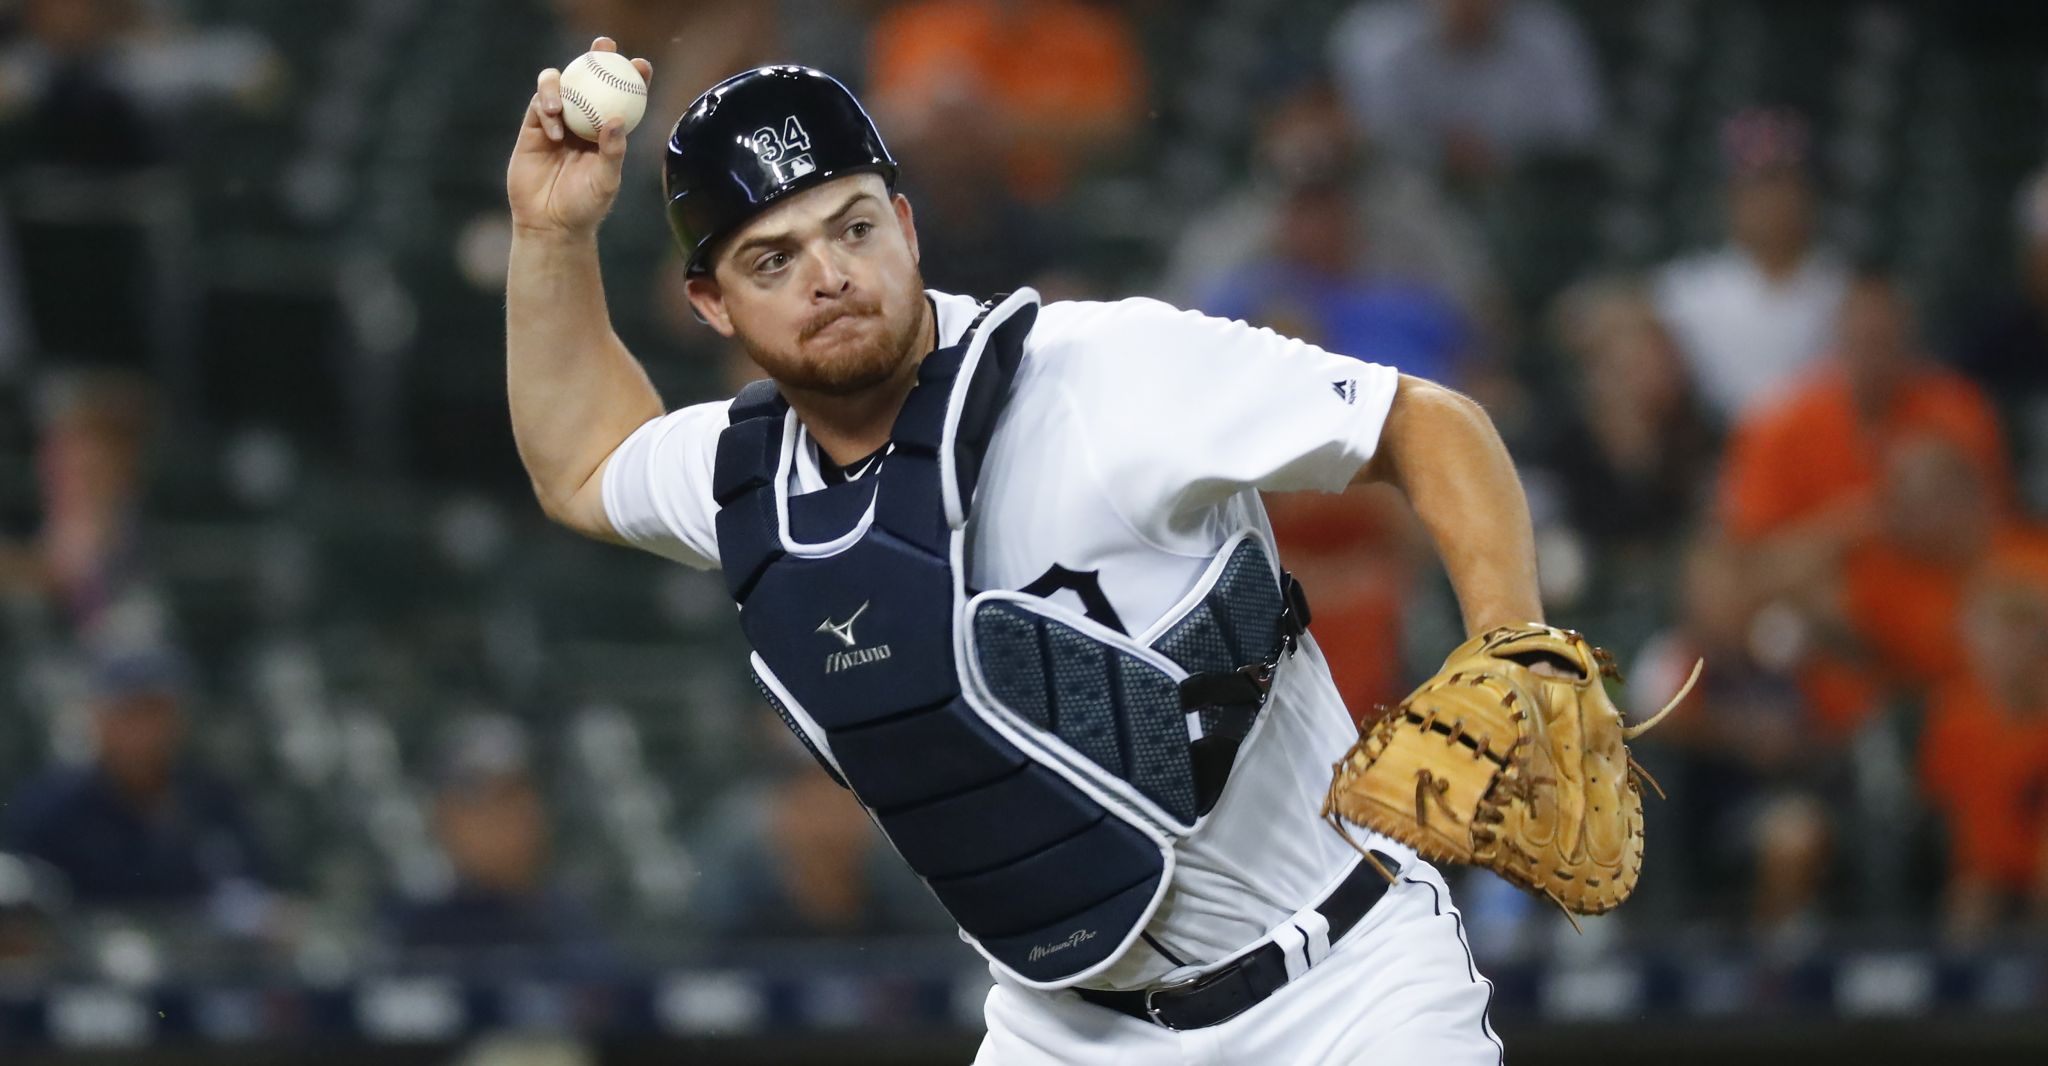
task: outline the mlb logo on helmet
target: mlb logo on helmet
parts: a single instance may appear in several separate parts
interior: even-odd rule
[[[809,155],[801,155],[775,165],[779,180],[786,183],[814,172],[816,168],[815,163]]]

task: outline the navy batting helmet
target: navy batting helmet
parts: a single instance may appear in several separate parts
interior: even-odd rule
[[[845,86],[826,73],[800,65],[760,67],[728,78],[700,96],[677,123],[667,146],[664,182],[669,221],[693,275],[708,272],[711,246],[785,195],[837,178],[858,173],[878,173],[893,187],[898,167],[864,108]]]

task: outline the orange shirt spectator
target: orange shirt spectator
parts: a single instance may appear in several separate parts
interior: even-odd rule
[[[1799,610],[1816,641],[1805,653],[1799,680],[1825,732],[1841,738],[1854,730],[1891,689],[1920,694],[1955,671],[1960,658],[1955,630],[1961,588],[2008,518],[2014,489],[1995,410],[1977,386],[1923,357],[1908,302],[1891,279],[1872,274],[1857,280],[1845,295],[1836,328],[1836,349],[1826,366],[1746,417],[1735,429],[1721,480],[1720,519],[1730,538],[1745,549],[1744,579],[1761,602],[1783,604]]]
[[[1028,201],[1044,201],[1061,192],[1080,155],[1127,131],[1142,110],[1145,92],[1142,58],[1130,27],[1110,6],[1069,0],[922,0],[898,6],[878,20],[871,34],[870,95],[887,117],[884,128],[905,130],[912,141],[968,136],[1001,148],[1014,195]]]
[[[1885,453],[1873,529],[1845,545],[1834,594],[1837,616],[1853,643],[1810,657],[1800,680],[1821,722],[1836,736],[1852,732],[1889,691],[1926,695],[1966,670],[1963,610],[1968,587],[1983,572],[1987,559],[2048,556],[2048,533],[2009,518],[1981,472],[1981,459],[1944,435],[1919,433],[1893,440]]]
[[[1922,742],[1921,769],[1929,795],[1946,816],[1951,830],[1956,872],[2020,894],[2031,891],[2039,880],[2044,849],[2048,844],[2048,732],[2048,708],[2027,715],[2005,707],[1974,677],[1946,685],[1935,698]]]
[[[1967,666],[1961,621],[1966,591],[1977,570],[1966,563],[1932,559],[1911,552],[1890,538],[1874,538],[1853,548],[1844,562],[1843,589],[1844,613],[1875,661],[1876,675],[1923,691],[1951,680]],[[2048,553],[2048,533],[2015,526],[1995,535],[1992,552],[2001,555]]]
[[[2036,920],[2048,917],[2048,677],[2039,668],[2048,658],[2048,538],[2037,536],[2022,542],[2008,541],[1986,555],[1979,578],[1967,594],[1961,624],[1969,669],[1936,692],[1922,738],[1920,767],[1927,794],[1949,823],[1953,860],[1944,906],[1948,934],[1967,940],[1981,938],[2007,919],[2029,911]]]
[[[1963,449],[1979,466],[1998,500],[2010,499],[2010,476],[1996,411],[1980,389],[1962,376],[1932,365],[1916,366],[1876,419],[1867,421],[1857,407],[1848,374],[1828,367],[1779,400],[1740,422],[1733,433],[1721,487],[1723,521],[1731,536],[1749,542],[1848,504],[1867,502],[1877,487],[1883,456],[1890,443],[1907,435],[1925,433],[1943,437]]]

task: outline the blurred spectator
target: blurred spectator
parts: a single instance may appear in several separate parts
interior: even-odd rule
[[[270,920],[270,899],[261,886],[271,878],[264,848],[258,843],[240,798],[223,781],[185,760],[187,670],[181,659],[164,650],[109,654],[95,665],[93,674],[95,757],[89,765],[52,770],[22,786],[7,804],[0,848],[46,860],[64,875],[75,899],[86,906],[209,906],[214,922],[230,933],[260,933]]]
[[[151,396],[146,384],[123,374],[103,373],[57,380],[49,390],[46,419],[38,446],[37,467],[43,518],[37,549],[42,579],[75,628],[87,631],[106,608],[118,600],[136,578],[138,509],[143,485],[143,457],[151,426]]]
[[[1388,159],[1355,131],[1332,86],[1317,83],[1265,112],[1257,132],[1249,184],[1230,198],[1205,209],[1170,253],[1161,286],[1168,300],[1192,304],[1205,287],[1271,253],[1286,192],[1313,175],[1342,172],[1351,183],[1357,233],[1350,234],[1352,269],[1367,276],[1399,279],[1446,292],[1477,325],[1491,322],[1500,296],[1483,236],[1442,194],[1430,178]]]
[[[1936,434],[1920,433],[1893,440],[1885,456],[1875,529],[1849,544],[1841,563],[1838,607],[1846,645],[1824,653],[1809,672],[1820,711],[1841,731],[1855,727],[1868,707],[1889,694],[1917,700],[1963,671],[1965,662],[1961,617],[1965,591],[1987,554],[2048,550],[2048,537],[2032,526],[2014,520],[1991,485],[1982,466],[1956,442]],[[1823,638],[1831,620],[1822,614]]]
[[[1970,574],[1996,542],[2025,536],[2017,530],[2000,531],[2002,514],[1982,470],[1952,442],[1936,435],[1916,435],[1893,441],[1885,457],[1876,531],[1850,546],[1842,565],[1841,611],[1874,674],[1918,694],[1958,673],[1964,664],[1959,620],[1961,602]]]
[[[1463,179],[1484,179],[1533,154],[1588,151],[1602,123],[1601,90],[1593,53],[1578,24],[1567,11],[1548,0],[1379,0],[1358,6],[1339,20],[1331,32],[1329,61],[1342,92],[1368,135],[1403,159]]]
[[[1442,294],[1420,283],[1363,274],[1355,268],[1360,210],[1346,172],[1335,170],[1298,176],[1285,187],[1265,256],[1217,280],[1196,302],[1205,312],[1269,327],[1332,350],[1396,367],[1407,373],[1455,385],[1466,385],[1475,338],[1456,305]]]
[[[1945,903],[1944,927],[1951,938],[1975,943],[2003,923],[2022,918],[2048,924],[2048,730],[2048,679],[2039,666],[2048,660],[2048,554],[2037,548],[1996,552],[1968,596],[1964,630],[1970,668],[1939,689],[1932,701],[1921,748],[1921,771],[1928,795],[1947,819],[1953,856]]]
[[[1727,421],[1770,399],[1820,355],[1830,337],[1850,275],[1840,259],[1817,243],[1814,193],[1808,171],[1809,133],[1804,119],[1790,113],[1758,110],[1741,113],[1724,124],[1722,135],[1730,241],[1724,248],[1683,257],[1664,268],[1656,284],[1656,299],[1688,362],[1701,393],[1716,414]]]
[[[1332,350],[1394,364],[1417,375],[1454,382],[1464,376],[1465,361],[1488,347],[1484,329],[1496,298],[1482,241],[1424,178],[1374,156],[1355,135],[1332,89],[1320,84],[1301,91],[1270,111],[1258,131],[1251,184],[1230,200],[1201,212],[1201,219],[1175,247],[1162,285],[1168,296],[1213,314],[1239,317],[1317,341]]]
[[[2026,500],[2035,513],[2048,513],[2048,168],[2031,175],[2022,185],[2016,201],[2016,228],[2019,247],[2016,290],[2004,305],[1987,311],[1966,335],[1958,353],[1957,366],[1983,386],[1997,402],[2022,470],[2027,471]]]
[[[908,160],[922,160],[930,150],[964,151],[966,147],[944,143],[959,138],[983,153],[983,173],[1003,172],[1012,195],[1029,204],[1056,199],[1075,173],[1100,154],[1119,146],[1143,115],[1147,89],[1143,62],[1129,17],[1116,6],[1072,0],[910,0],[881,15],[870,31],[869,98],[880,124]]]
[[[720,940],[854,938],[951,931],[954,925],[923,884],[900,861],[852,794],[823,773],[789,734],[775,738],[771,763],[763,777],[730,791],[705,820],[696,850],[704,875],[693,894],[693,915],[708,934]],[[782,727],[765,715],[760,719],[780,734]]]
[[[1648,551],[1673,542],[1692,522],[1714,461],[1714,442],[1682,361],[1646,290],[1630,280],[1598,280],[1577,285],[1558,301],[1555,326],[1558,346],[1574,360],[1576,409],[1553,422],[1559,432],[1544,448],[1544,465],[1559,476],[1571,525],[1603,555],[1619,550]]]
[[[613,951],[587,905],[550,879],[550,833],[543,799],[531,776],[527,734],[514,720],[498,715],[472,715],[453,725],[441,756],[433,813],[433,831],[453,870],[453,884],[436,898],[406,901],[396,907],[391,919],[398,940],[407,949],[456,953],[475,963],[497,966],[514,963],[550,970],[599,971],[614,963]]]
[[[1792,606],[1809,627],[1787,639],[1846,641],[1862,654],[1858,633],[1885,641],[1910,640],[1913,633],[1946,634],[1953,615],[1954,551],[1944,540],[1966,536],[1976,541],[2006,521],[2010,477],[1997,421],[1989,402],[1973,384],[1922,356],[1909,309],[1890,280],[1874,276],[1857,281],[1844,302],[1836,348],[1831,358],[1786,395],[1748,414],[1733,434],[1719,486],[1723,527],[1747,553],[1744,575],[1762,601]],[[1873,686],[1881,672],[1823,655],[1814,660],[1804,677],[1809,696],[1832,727],[1845,733],[1861,723],[1881,692]],[[1896,678],[1922,686],[1953,657],[1951,643],[1921,643]],[[1976,477],[1951,478],[1922,468],[1943,461],[1904,443],[1923,436],[1946,444]],[[1957,505],[1956,498],[1972,488],[1988,518]],[[1929,593],[1902,617],[1886,603],[1907,604],[1916,590]],[[1918,531],[1915,522],[1940,524],[1932,534]],[[1919,514],[1927,505],[1952,509],[1940,514]]]
[[[1953,442],[1976,464],[1995,500],[2008,498],[2009,472],[1995,413],[1983,392],[1964,378],[1931,362],[1922,353],[1911,311],[1892,279],[1874,275],[1857,281],[1844,302],[1832,356],[1783,395],[1748,410],[1733,431],[1719,487],[1722,520],[1735,540],[1746,544],[1793,534],[1839,547],[1874,527],[1874,495],[1889,444],[1909,434],[1928,433]]]
[[[1809,717],[1796,684],[1770,656],[1757,654],[1756,603],[1747,595],[1741,573],[1742,555],[1712,532],[1695,537],[1685,553],[1676,625],[1652,638],[1638,656],[1628,691],[1633,708],[1655,708],[1677,690],[1697,660],[1708,664],[1689,703],[1646,742],[1645,759],[1658,768],[1676,801],[1664,813],[1681,843],[1660,852],[1672,866],[1658,875],[1663,884],[1682,886],[1717,917],[1744,917],[1755,932],[1772,937],[1796,936],[1812,925],[1830,865],[1834,821],[1821,797],[1844,772],[1839,750],[1826,743]]]

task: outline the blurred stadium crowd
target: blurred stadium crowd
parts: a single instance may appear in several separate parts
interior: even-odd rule
[[[654,100],[603,243],[614,317],[673,405],[728,393],[747,371],[688,315],[656,192],[664,125],[716,77],[761,62],[798,59],[836,72],[863,94],[904,165],[931,286],[986,295],[1029,282],[1053,299],[1153,294],[1457,385],[1489,406],[1527,477],[1552,620],[1581,628],[1630,666],[1629,705],[1654,708],[1704,656],[1702,691],[1645,746],[1670,801],[1654,805],[1642,896],[1578,944],[1738,943],[1789,956],[1851,943],[1978,945],[2048,923],[2048,231],[2043,30],[2017,4],[1659,0],[1122,0],[332,0],[13,0],[0,6],[0,978],[154,980],[168,969],[290,969],[310,977],[397,965],[597,973],[760,942],[947,935],[948,923],[851,804],[751,701],[718,579],[581,542],[541,522],[513,455],[502,393],[503,162],[537,67],[566,62],[600,31],[656,64]],[[1270,501],[1286,557],[1315,601],[1315,631],[1355,709],[1396,698],[1458,639],[1455,607],[1397,499],[1366,493]],[[1490,878],[1466,877],[1462,897],[1483,957],[1548,951],[1558,919]]]

